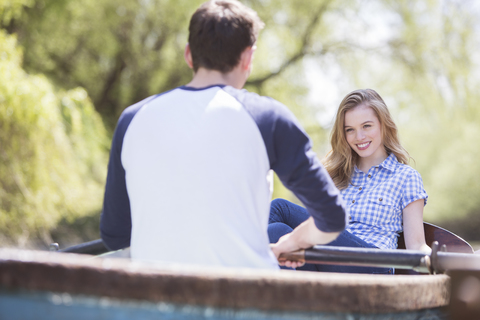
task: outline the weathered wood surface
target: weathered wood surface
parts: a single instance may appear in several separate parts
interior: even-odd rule
[[[445,306],[449,303],[450,278],[446,275],[417,276],[403,275],[398,276],[324,273],[218,268],[204,268],[189,266],[138,263],[125,259],[92,258],[82,255],[34,251],[27,251],[8,249],[0,249],[0,288],[8,290],[24,290],[62,292],[125,299],[141,300],[223,308],[287,311],[384,313],[415,310]]]

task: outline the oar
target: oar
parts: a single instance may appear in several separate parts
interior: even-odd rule
[[[399,269],[412,269],[418,272],[425,273],[442,273],[449,270],[480,270],[480,254],[470,254],[446,252],[446,246],[442,246],[441,252],[437,241],[432,244],[432,253],[429,255],[420,251],[408,250],[388,250],[360,248],[325,246],[318,245],[311,248],[290,253],[281,254],[279,258],[280,262],[289,260],[317,264],[322,264],[356,266],[385,267],[391,267]],[[98,255],[109,252],[101,239],[98,239],[59,250],[56,243],[50,245],[51,250],[60,252]]]
[[[94,255],[99,255],[110,251],[105,245],[101,238],[96,240],[90,241],[62,249],[59,249],[58,243],[54,243],[50,244],[50,251],[55,251],[69,253],[87,254]]]
[[[432,243],[432,253],[428,255],[420,251],[408,250],[390,250],[359,248],[324,246],[318,245],[311,248],[290,253],[280,255],[279,262],[292,261],[296,261],[317,264],[326,264],[356,266],[385,267],[392,267],[400,269],[412,269],[418,272],[425,273],[440,273],[450,270],[480,270],[480,255],[475,254],[453,253],[445,252],[447,247],[443,246],[440,252],[438,242]]]

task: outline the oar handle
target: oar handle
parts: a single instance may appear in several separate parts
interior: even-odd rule
[[[370,248],[356,248],[344,247],[324,246],[318,245],[311,248],[288,253],[282,253],[278,260],[281,264],[287,261],[294,261],[306,263],[336,265],[382,267],[391,267],[403,269],[412,269],[419,272],[426,273],[431,272],[431,268],[430,257],[419,251],[405,250],[385,250]]]
[[[281,263],[283,263],[287,261],[294,261],[298,262],[305,263],[305,250],[299,250],[294,252],[284,253],[280,254],[278,261]]]

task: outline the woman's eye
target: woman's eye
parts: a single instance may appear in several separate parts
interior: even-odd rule
[[[370,124],[366,124],[365,126],[364,124],[364,128],[369,128],[372,126]]]
[[[346,129],[346,133],[352,132],[354,130],[350,128],[348,129]]]

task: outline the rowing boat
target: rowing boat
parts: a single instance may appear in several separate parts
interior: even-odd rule
[[[445,319],[456,310],[465,310],[466,305],[478,306],[474,293],[479,287],[465,285],[480,277],[479,272],[472,271],[447,274],[413,275],[381,275],[299,272],[287,270],[274,271],[234,268],[211,268],[161,263],[142,263],[123,258],[113,258],[108,255],[96,256],[72,253],[0,249],[0,319],[206,319],[213,320],[236,319]],[[98,254],[104,251],[100,241],[61,250],[66,251],[86,252],[93,249]],[[446,309],[453,304],[455,308]]]
[[[248,269],[206,268],[180,265],[138,263],[128,259],[92,258],[85,255],[0,249],[0,319],[168,319],[346,319],[362,315],[362,319],[378,319],[400,316],[404,319],[443,319],[442,307],[448,305],[450,278],[446,275],[419,276],[411,275],[397,276],[298,272],[286,270],[272,271]]]

